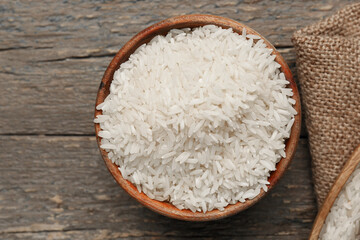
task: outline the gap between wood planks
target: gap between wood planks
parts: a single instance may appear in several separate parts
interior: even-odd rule
[[[96,54],[92,54],[80,56],[69,56],[61,58],[57,58],[44,60],[37,61],[35,61],[40,63],[43,62],[57,62],[69,60],[78,59],[100,58],[105,57],[113,57],[116,55],[117,51],[112,51],[114,52]],[[22,46],[18,46],[20,47],[15,47],[0,49],[0,52],[9,51],[19,50],[30,49],[50,49],[53,47],[40,47]],[[294,47],[291,45],[282,45],[276,46],[275,44],[275,48],[278,49],[291,49]],[[11,74],[12,73],[4,72],[5,73]]]
[[[51,229],[51,227],[48,229],[47,229],[31,230],[27,228],[23,228],[19,227],[21,228],[16,228],[8,230],[7,229],[3,230],[0,231],[0,234],[7,234],[26,233],[43,233],[60,232],[79,231],[86,231],[99,230],[96,228],[77,228],[59,229]]]
[[[77,133],[71,134],[46,134],[28,133],[0,133],[0,136],[22,136],[27,137],[35,136],[52,137],[94,137],[96,136],[95,133],[91,134],[75,134]],[[309,138],[305,135],[302,135],[301,134],[300,139],[306,139]]]
[[[89,54],[91,55],[79,56],[72,56],[61,58],[52,59],[46,60],[42,60],[36,62],[55,62],[64,61],[72,59],[81,59],[96,58],[109,57],[113,57],[115,56],[117,52],[109,52],[111,53],[106,53],[95,55]],[[274,48],[278,49],[282,49],[293,48],[293,46],[279,46]]]

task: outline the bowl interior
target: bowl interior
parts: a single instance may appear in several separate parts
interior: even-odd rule
[[[127,61],[130,55],[141,45],[148,42],[157,35],[166,35],[169,30],[179,28],[193,28],[211,24],[227,29],[231,28],[236,32],[241,34],[243,28],[246,28],[247,34],[252,34],[260,36],[264,41],[268,48],[273,49],[273,54],[277,56],[275,59],[281,66],[281,70],[285,75],[286,79],[290,82],[289,86],[294,91],[293,99],[296,100],[295,109],[298,113],[295,117],[295,121],[292,127],[290,137],[285,143],[286,158],[283,158],[276,164],[277,170],[270,173],[268,189],[270,190],[284,173],[294,155],[300,134],[301,124],[301,114],[299,93],[289,68],[285,61],[271,44],[262,36],[252,29],[244,25],[233,20],[221,17],[209,15],[185,15],[164,20],[149,27],[139,33],[123,46],[113,59],[105,72],[98,91],[96,102],[96,106],[104,101],[109,93],[109,89],[115,72],[123,62]],[[262,198],[267,193],[262,190],[258,196],[251,200],[247,200],[243,203],[239,202],[235,204],[228,205],[224,211],[214,210],[205,213],[199,212],[194,213],[189,210],[180,210],[171,204],[151,199],[143,193],[139,193],[135,186],[131,183],[123,178],[117,166],[109,159],[106,151],[100,148],[100,143],[101,139],[98,135],[100,128],[99,124],[95,124],[96,136],[100,151],[108,169],[120,186],[134,198],[142,204],[156,212],[166,216],[178,219],[192,221],[203,221],[219,219],[235,214],[250,207]],[[95,109],[95,117],[103,113]]]

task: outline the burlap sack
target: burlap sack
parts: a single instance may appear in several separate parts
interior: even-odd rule
[[[311,156],[312,156],[312,169],[316,195],[320,207],[335,179],[346,161],[354,150],[356,146],[360,144],[360,2],[346,7],[330,17],[315,24],[295,32],[292,40],[295,46],[297,57],[297,70],[299,79],[306,125],[308,130]]]

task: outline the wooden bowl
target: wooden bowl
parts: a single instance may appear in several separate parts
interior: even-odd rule
[[[327,196],[320,210],[317,215],[310,235],[309,240],[317,240],[328,215],[335,201],[342,189],[345,184],[351,175],[356,169],[356,168],[360,163],[360,144],[355,150],[349,159],[345,164],[334,183]]]
[[[210,15],[185,15],[167,19],[151,26],[143,30],[135,36],[123,46],[113,59],[105,72],[99,88],[96,102],[96,106],[104,101],[109,93],[109,88],[112,81],[114,72],[119,68],[120,64],[128,60],[129,56],[141,45],[148,42],[157,35],[166,35],[169,30],[183,28],[193,28],[211,24],[227,29],[231,28],[236,32],[241,34],[243,28],[246,28],[247,34],[252,34],[260,36],[264,41],[269,49],[274,49],[273,53],[276,57],[275,60],[281,65],[281,69],[290,83],[288,86],[292,88],[296,102],[294,107],[298,113],[295,117],[295,121],[291,130],[290,138],[286,142],[286,158],[282,158],[277,165],[277,170],[272,172],[268,180],[270,183],[268,187],[270,191],[285,171],[294,155],[300,134],[301,124],[301,118],[300,99],[297,87],[289,68],[285,61],[271,44],[262,36],[252,29],[242,24],[227,18]],[[100,130],[99,124],[95,124],[96,138],[103,158],[108,169],[120,186],[131,196],[145,206],[156,212],[166,216],[178,219],[192,221],[205,221],[219,219],[235,214],[248,208],[264,197],[265,193],[262,189],[260,194],[256,197],[243,203],[240,202],[227,206],[224,211],[214,210],[205,213],[199,212],[194,213],[189,210],[180,210],[169,203],[150,199],[143,193],[139,193],[135,186],[131,183],[123,178],[117,166],[111,162],[106,151],[100,148],[100,143],[101,139],[98,134]],[[95,109],[95,117],[103,113]]]

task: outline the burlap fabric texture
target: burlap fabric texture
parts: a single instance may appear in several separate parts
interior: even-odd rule
[[[295,32],[292,39],[295,46],[297,57],[297,70],[302,96],[302,102],[305,115],[305,121],[309,136],[310,150],[312,158],[312,170],[316,195],[319,207],[321,206],[336,177],[351,154],[360,143],[360,3],[349,5],[332,16],[317,23]]]

